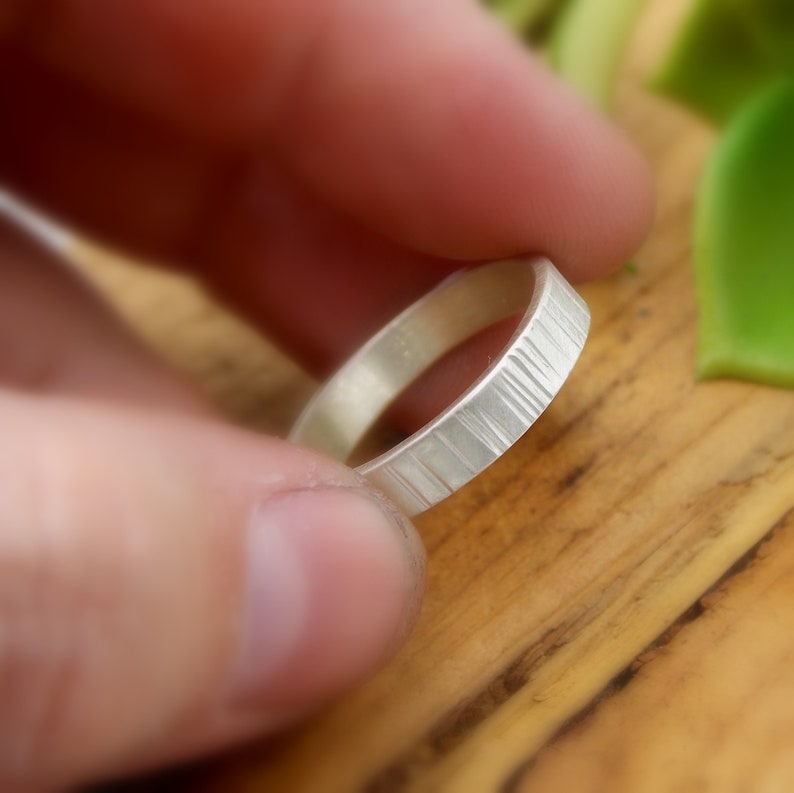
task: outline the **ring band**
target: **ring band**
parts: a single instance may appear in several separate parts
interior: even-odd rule
[[[390,450],[355,469],[393,501],[408,516],[416,515],[448,497],[496,460],[526,432],[554,398],[571,371],[586,341],[591,316],[585,303],[547,258],[519,258],[495,262],[454,274],[391,321],[352,356],[311,399],[290,433],[290,439],[345,461],[377,419],[402,391],[448,352],[467,339],[500,320],[524,312],[523,317],[503,352],[459,398],[432,421]]]

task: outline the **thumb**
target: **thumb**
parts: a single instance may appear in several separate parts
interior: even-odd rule
[[[53,397],[26,397],[0,392],[0,702],[0,790],[39,789],[68,786],[217,748],[252,733],[276,729],[358,681],[396,649],[416,611],[423,578],[423,552],[411,527],[349,470],[299,448],[207,422]]]

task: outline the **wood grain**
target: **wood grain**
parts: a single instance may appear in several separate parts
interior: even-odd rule
[[[658,218],[653,235],[637,259],[637,273],[626,272],[582,290],[593,311],[593,334],[571,379],[545,415],[518,445],[470,485],[417,521],[431,556],[426,601],[417,631],[399,656],[370,682],[290,735],[201,768],[184,785],[191,790],[320,792],[387,791],[738,790],[751,779],[768,783],[763,790],[791,790],[792,768],[783,748],[791,737],[791,720],[781,698],[791,702],[791,598],[794,491],[794,394],[737,381],[696,383],[693,378],[696,314],[689,257],[692,205],[699,173],[714,136],[692,118],[645,90],[643,83],[685,3],[652,0],[638,30],[619,93],[618,119],[654,164],[659,186]],[[169,284],[169,331],[157,326],[150,305],[161,278],[91,263],[90,267],[149,338],[205,382],[236,418],[257,426],[283,429],[307,391],[307,380],[244,329],[220,318],[196,349],[184,341],[219,312],[183,284]],[[701,598],[773,531],[776,539],[762,548],[764,558],[727,582],[723,599]],[[633,674],[637,661],[662,642],[660,657]],[[752,697],[756,707],[745,733],[737,726]],[[731,750],[723,762],[715,753],[706,771],[701,758],[721,747]],[[691,622],[670,640],[667,631],[686,613]],[[227,360],[225,373],[208,378],[218,360]],[[736,750],[744,734],[751,736],[742,753]],[[754,648],[742,662],[742,645]],[[151,295],[135,306],[134,295]]]
[[[792,791],[794,785],[794,575],[794,509],[753,557],[750,565],[702,601],[700,614],[660,648],[638,659],[630,683],[538,756],[529,769],[515,779],[515,793],[569,790],[620,793],[675,791],[738,793],[742,791]]]

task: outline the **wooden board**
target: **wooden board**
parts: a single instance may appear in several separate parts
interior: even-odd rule
[[[659,181],[658,221],[633,273],[626,272],[582,290],[593,311],[593,335],[570,381],[538,425],[507,455],[468,487],[417,521],[430,553],[427,597],[417,631],[397,658],[369,683],[275,744],[259,745],[201,768],[183,783],[189,789],[334,793],[345,791],[519,791],[794,790],[794,721],[794,549],[794,393],[739,382],[693,382],[696,317],[689,253],[693,196],[713,135],[688,115],[642,87],[684,3],[653,0],[641,21],[623,77],[617,111],[620,122],[649,156]],[[295,369],[181,282],[89,261],[92,271],[154,343],[206,383],[235,417],[255,426],[284,430],[309,384]],[[166,328],[155,307],[163,288],[169,296]],[[720,581],[725,597],[704,596]]]

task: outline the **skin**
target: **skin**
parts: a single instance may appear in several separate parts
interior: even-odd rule
[[[136,0],[6,0],[0,7],[0,101],[7,112],[0,135],[0,174],[5,184],[72,224],[116,246],[190,272],[320,375],[342,360],[388,317],[464,262],[527,252],[546,252],[572,281],[601,277],[627,260],[645,235],[652,214],[648,170],[623,138],[555,80],[472,1],[306,0]],[[413,530],[346,468],[301,449],[226,426],[194,388],[152,356],[79,279],[14,228],[0,226],[0,695],[0,786],[5,790],[53,789],[197,755],[291,723],[369,675],[403,641],[415,616],[422,591],[423,550]],[[425,404],[409,403],[405,413],[415,419],[443,403],[451,386],[442,380],[425,388]]]

